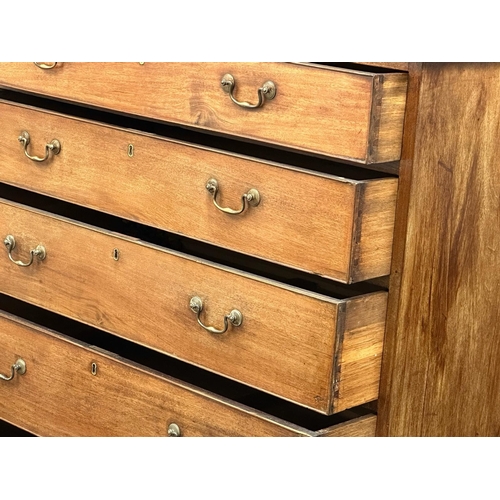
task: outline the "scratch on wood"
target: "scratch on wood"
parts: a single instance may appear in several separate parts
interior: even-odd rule
[[[448,172],[453,173],[453,169],[445,164],[442,160],[439,160],[438,163],[439,166]]]

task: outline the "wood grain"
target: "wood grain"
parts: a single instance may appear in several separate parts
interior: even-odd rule
[[[31,249],[40,243],[46,247],[48,258],[27,268],[20,268],[9,261],[6,254],[0,259],[1,291],[5,293],[168,354],[324,413],[331,412],[333,357],[337,328],[337,310],[342,301],[215,265],[141,242],[92,228],[2,200],[0,204],[0,235],[15,235],[17,245],[14,254],[16,259],[25,259]],[[222,335],[210,335],[197,324],[196,317],[188,306],[192,296],[200,296],[204,303],[201,319],[206,324],[221,328],[224,315],[234,308],[242,311],[243,324]],[[119,248],[120,257],[117,262],[112,257],[114,248]],[[386,293],[382,291],[380,307],[385,307]]]
[[[375,435],[377,416],[375,415],[368,415],[346,422],[318,432],[317,435],[321,437],[374,437]]]
[[[339,411],[374,400],[378,398],[383,343],[385,330],[386,304],[386,296],[376,293],[353,299],[347,302],[344,313],[343,328],[338,346],[337,361],[335,369],[334,390],[335,398],[333,402],[335,411]]]
[[[4,140],[0,142],[1,181],[7,183],[136,221],[309,272],[347,283],[389,274],[397,181],[393,179],[379,179],[356,181],[265,162],[72,118],[0,101],[0,126]],[[217,179],[220,187],[218,203],[235,209],[242,206],[241,196],[252,188],[258,189],[262,198],[260,204],[237,216],[222,213],[213,205],[211,194],[204,188],[211,177]],[[40,165],[27,158],[17,138],[22,130],[27,130],[31,135],[30,153],[44,156],[44,145],[56,138],[61,142],[61,152]],[[133,157],[128,156],[128,144],[134,145]]]
[[[499,314],[499,294],[500,238],[498,230],[500,207],[500,176],[497,165],[500,148],[498,141],[500,121],[500,66],[496,64],[456,64],[424,64],[421,73],[418,67],[410,75],[411,106],[414,123],[408,128],[401,168],[401,189],[405,196],[398,205],[396,235],[405,234],[404,248],[399,247],[395,257],[385,346],[377,433],[382,436],[500,436],[500,381],[498,360],[500,355]]]
[[[399,159],[406,91],[404,87],[405,74],[390,73],[381,75],[315,65],[282,63],[145,63],[58,63],[54,69],[44,71],[29,63],[1,63],[0,68],[0,86],[17,89],[154,119],[255,140],[269,142],[282,146],[363,163],[395,161]],[[274,81],[277,87],[277,96],[257,110],[246,110],[235,105],[221,88],[220,81],[225,73],[231,73],[236,80],[235,95],[239,101],[257,102],[257,89],[268,80]],[[389,107],[388,113],[400,119],[379,121],[372,136],[372,102],[381,103],[380,115],[386,115],[385,107]],[[381,83],[375,88],[373,84],[375,78]],[[389,92],[390,98],[382,97]]]
[[[183,436],[308,436],[316,433],[258,411],[229,401],[112,355],[106,355],[78,342],[20,320],[0,312],[0,367],[5,372],[20,356],[27,364],[26,374],[16,376],[11,382],[0,382],[0,415],[4,419],[39,436],[166,436],[168,425],[173,422],[179,425]],[[97,375],[91,375],[91,363],[97,364]]]
[[[392,260],[392,249],[396,203],[396,199],[398,183],[397,179],[385,179],[375,183],[371,182],[359,183],[355,210],[353,236],[353,246],[350,276],[353,283],[363,280],[367,280],[375,276],[380,277],[389,274],[390,268],[386,264]],[[386,245],[385,241],[390,241],[390,245]]]
[[[373,80],[373,88],[372,112],[369,151],[369,159],[368,163],[381,163],[391,161],[392,158],[399,158],[401,153],[402,134],[398,136],[398,141],[395,140],[395,130],[402,130],[402,125],[404,118],[404,113],[406,102],[407,80],[407,74],[402,74],[382,75],[377,75]]]

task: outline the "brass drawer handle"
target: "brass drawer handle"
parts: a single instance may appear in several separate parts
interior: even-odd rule
[[[218,334],[222,334],[226,332],[230,323],[236,327],[241,325],[243,320],[243,314],[238,310],[234,309],[228,314],[224,316],[224,328],[220,330],[213,327],[204,325],[200,319],[200,314],[203,309],[203,303],[200,297],[196,296],[190,299],[190,308],[197,316],[197,320],[200,326],[201,326],[206,330],[211,333]]]
[[[44,70],[53,69],[57,64],[57,62],[54,62],[50,64],[48,64],[41,62],[34,62],[35,65],[39,68]]]
[[[11,254],[12,250],[15,248],[16,244],[14,236],[10,235],[7,235],[4,241],[4,245],[7,247],[8,255],[10,260],[17,265],[22,267],[26,267],[30,266],[33,262],[35,255],[42,262],[46,257],[46,251],[45,247],[40,244],[30,251],[31,258],[29,262],[23,263],[22,261],[14,260]]]
[[[22,131],[20,136],[18,138],[19,142],[23,143],[25,155],[31,160],[37,162],[41,162],[46,161],[49,157],[50,151],[55,155],[59,154],[61,147],[60,142],[56,139],[45,145],[45,157],[41,158],[36,156],[32,156],[28,153],[27,148],[30,143],[30,134],[26,131]]]
[[[0,379],[5,381],[9,381],[13,379],[15,374],[15,373],[19,373],[19,375],[23,375],[26,371],[26,364],[24,360],[20,358],[11,366],[11,372],[10,376],[7,376],[0,373]]]
[[[181,431],[179,426],[175,423],[171,423],[168,427],[167,431],[167,435],[170,437],[181,437]]]
[[[235,86],[235,81],[234,77],[230,74],[225,74],[221,81],[221,85],[224,92],[228,93],[232,101],[239,106],[248,109],[254,109],[262,107],[266,99],[267,100],[272,100],[276,95],[276,85],[271,81],[266,81],[258,90],[258,99],[259,99],[257,104],[251,104],[247,102],[241,102],[235,99],[233,93]]]
[[[258,190],[253,188],[246,193],[242,195],[242,207],[238,210],[234,210],[230,208],[224,208],[219,205],[216,200],[217,194],[219,190],[219,185],[217,180],[211,177],[206,184],[206,188],[212,195],[214,205],[221,211],[228,214],[235,215],[241,214],[245,210],[247,206],[257,206],[260,202],[260,194]]]

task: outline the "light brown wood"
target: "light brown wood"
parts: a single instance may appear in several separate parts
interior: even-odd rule
[[[500,380],[498,366],[500,351],[499,319],[500,303],[499,295],[500,239],[498,228],[500,208],[498,159],[500,152],[498,139],[500,119],[500,64],[457,64],[425,64],[411,75],[411,105],[413,124],[409,123],[401,169],[402,196],[398,205],[397,235],[398,245],[391,288],[377,431],[379,435],[406,436],[500,436]]]
[[[388,274],[386,264],[392,257],[392,248],[397,187],[397,179],[385,179],[378,182],[368,182],[358,184],[359,195],[356,201],[357,205],[355,209],[352,258],[350,275],[351,283],[369,279],[376,276],[383,276]],[[386,245],[384,241],[391,241],[391,246]]]
[[[373,94],[371,128],[370,136],[371,140],[369,147],[369,159],[368,163],[381,163],[389,160],[389,157],[400,157],[402,135],[398,137],[397,141],[394,140],[394,130],[402,130],[405,109],[401,104],[402,102],[406,103],[407,79],[407,74],[397,74],[393,75],[379,75],[373,78]],[[392,150],[392,155],[387,154],[388,150]]]
[[[335,376],[336,411],[340,411],[378,398],[383,342],[384,338],[386,309],[386,298],[378,294],[374,294],[353,299],[346,303],[345,318],[343,329],[339,343],[338,364]]]
[[[145,63],[58,63],[53,70],[41,70],[31,63],[1,63],[0,68],[0,86],[36,93],[178,124],[299,149],[317,154],[342,158],[361,163],[386,162],[399,160],[402,134],[402,122],[406,97],[406,73],[388,73],[383,75],[315,65],[280,63]],[[277,96],[256,111],[239,108],[222,89],[220,82],[225,73],[231,73],[236,80],[235,95],[237,100],[257,103],[257,89],[271,79],[277,86]]]
[[[0,381],[0,413],[3,419],[34,434],[42,436],[166,436],[168,425],[173,422],[180,427],[182,436],[313,436],[314,432],[242,405],[237,404],[112,355],[107,355],[83,344],[0,312],[0,372],[10,374],[10,367],[20,356],[26,363],[26,374],[15,376],[11,382]],[[97,364],[96,376],[91,373],[91,363]]]
[[[8,260],[6,251],[0,262],[0,291],[123,337],[324,413],[332,412],[333,380],[333,357],[336,341],[339,304],[343,309],[350,298],[343,301],[288,286],[219,266],[101,230],[95,229],[2,200],[0,204],[0,235],[4,238],[8,233],[16,238],[15,258],[25,260],[32,248],[41,243],[48,250],[46,259],[26,268],[19,267]],[[205,303],[201,318],[205,324],[221,328],[224,316],[234,308],[242,311],[243,324],[222,335],[210,334],[197,324],[196,316],[188,307],[192,296],[200,296]],[[368,302],[376,301],[384,310],[386,292],[369,295]],[[366,380],[367,385],[378,384],[378,373],[370,372],[376,380]],[[119,261],[112,259],[115,247],[120,251]],[[353,405],[367,402],[358,398]]]
[[[3,182],[181,234],[241,252],[347,283],[355,282],[389,274],[397,182],[394,178],[356,181],[260,161],[63,116],[0,101],[0,126],[4,140],[0,142],[0,158]],[[217,179],[220,187],[217,203],[236,209],[242,205],[241,196],[252,188],[258,189],[262,198],[259,206],[248,208],[244,214],[234,216],[222,213],[213,205],[211,196],[204,186],[211,177]],[[61,152],[43,163],[36,163],[27,158],[17,138],[22,130],[28,131],[31,138],[29,153],[43,157],[46,144],[57,138],[61,144]],[[133,158],[128,156],[128,144],[134,145]]]
[[[319,432],[318,431],[318,436],[323,437],[375,437],[376,423],[377,419],[376,415],[368,415],[343,423],[337,425]]]

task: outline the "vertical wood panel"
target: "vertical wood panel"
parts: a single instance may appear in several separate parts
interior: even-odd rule
[[[413,166],[403,158],[399,210],[408,209],[406,222],[404,213],[398,213],[396,239],[404,236],[406,226],[405,246],[400,239],[396,245],[389,308],[389,317],[384,353],[378,424],[378,435],[482,435],[495,436],[500,435],[500,281],[500,171],[500,64],[425,64],[422,71],[416,128],[407,120],[405,155],[412,156],[414,131],[415,135]],[[416,104],[418,91],[416,87],[411,101]],[[413,75],[414,86],[418,87],[418,72]]]

